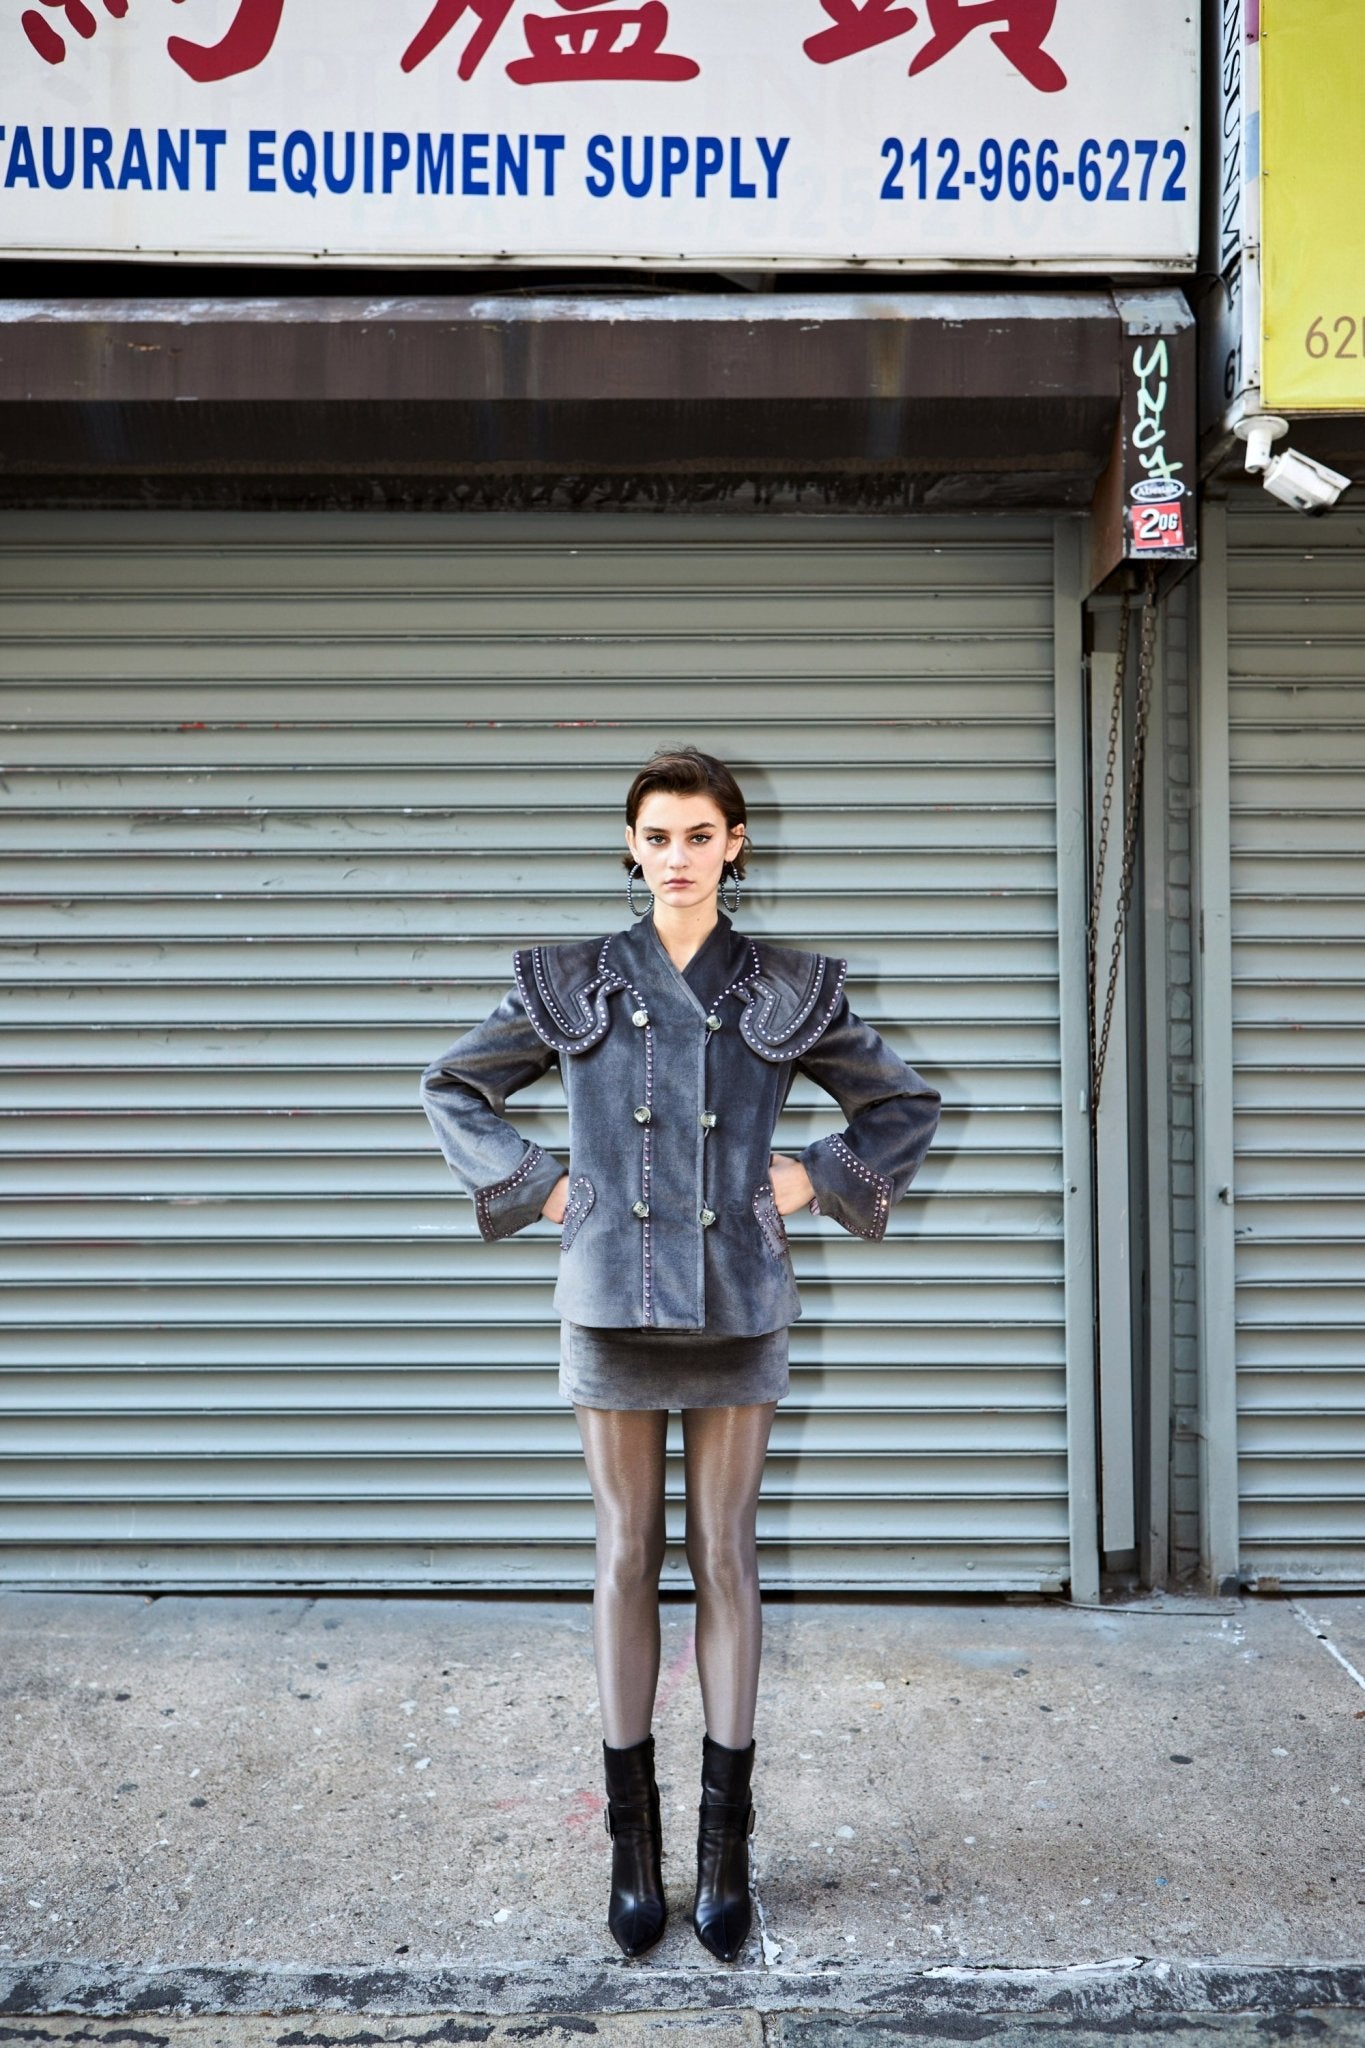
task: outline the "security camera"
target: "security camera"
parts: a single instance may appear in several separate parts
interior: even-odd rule
[[[1279,456],[1271,456],[1271,443],[1288,432],[1288,421],[1274,414],[1252,414],[1237,422],[1233,430],[1246,444],[1246,470],[1260,475],[1265,489],[1290,508],[1312,515],[1320,515],[1330,508],[1349,485],[1351,479],[1309,457],[1287,448]]]
[[[1288,448],[1268,463],[1262,475],[1262,482],[1268,492],[1293,509],[1307,514],[1320,516],[1335,503],[1351,481],[1348,477],[1311,458]]]

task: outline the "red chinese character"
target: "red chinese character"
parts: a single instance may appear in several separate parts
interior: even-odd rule
[[[402,56],[400,69],[409,73],[438,46],[466,13],[474,14],[478,24],[467,43],[458,63],[458,76],[467,82],[472,77],[511,10],[514,0],[437,0],[431,13]]]
[[[167,50],[174,62],[196,82],[207,83],[243,73],[260,65],[270,52],[282,16],[284,0],[239,0],[238,10],[223,37],[214,45],[203,45],[175,36],[168,39]]]
[[[690,79],[698,75],[700,66],[690,59],[665,53],[661,46],[668,29],[668,12],[663,0],[643,0],[643,4],[622,9],[597,4],[597,0],[556,0],[560,8],[577,16],[573,20],[533,15],[527,17],[525,25],[530,56],[507,65],[508,75],[519,84],[592,80],[669,81]]]
[[[28,9],[21,17],[21,26],[32,47],[51,65],[63,62],[66,52],[65,43],[55,27],[35,9]],[[42,5],[62,13],[69,28],[85,40],[95,35],[97,23],[94,15],[82,0],[42,0]],[[123,18],[127,12],[128,0],[103,0],[105,11],[114,18]]]
[[[925,0],[933,38],[915,54],[909,68],[910,75],[918,74],[947,55],[977,27],[993,21],[1002,24],[990,37],[1025,79],[1042,92],[1063,90],[1067,83],[1066,73],[1041,46],[1051,27],[1056,10],[1056,0]]]
[[[806,55],[817,63],[827,64],[880,44],[908,31],[918,19],[911,7],[897,4],[897,0],[820,0],[834,25],[811,35],[803,44]]]

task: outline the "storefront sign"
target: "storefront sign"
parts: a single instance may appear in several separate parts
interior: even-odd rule
[[[977,265],[1067,271],[1190,269],[1197,247],[1198,11],[1183,0],[631,0],[398,0],[377,9],[334,0],[0,0],[0,247],[11,253],[383,262]]]
[[[1193,560],[1197,554],[1196,328],[1186,304],[1174,294],[1115,294],[1124,325],[1121,411],[1113,458],[1098,486],[1091,512],[1091,586],[1100,587],[1119,569],[1131,563]]]
[[[1251,303],[1259,310],[1258,225],[1259,59],[1257,0],[1219,0],[1216,99],[1218,119],[1218,184],[1216,196],[1217,276],[1202,302],[1201,406],[1207,421],[1221,421],[1248,386],[1259,382],[1259,329],[1248,316]]]
[[[1365,215],[1360,198],[1365,174],[1365,36],[1359,0],[1262,0],[1260,28],[1261,90],[1262,396],[1268,410],[1357,410],[1365,408]]]
[[[1172,399],[1172,347],[1164,336],[1154,336],[1137,344],[1125,369],[1124,449],[1125,461],[1125,521],[1128,552],[1132,555],[1183,555],[1187,549],[1187,523],[1193,515],[1191,464],[1181,456],[1190,454],[1190,437],[1177,431],[1177,406]]]

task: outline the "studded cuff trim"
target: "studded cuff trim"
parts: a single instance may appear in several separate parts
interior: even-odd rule
[[[474,1197],[476,1216],[481,1236],[485,1241],[493,1242],[513,1234],[535,1220],[543,1203],[535,1206],[528,1215],[526,1208],[529,1192],[511,1203],[507,1200],[526,1186],[537,1172],[547,1168],[552,1170],[551,1186],[560,1178],[560,1168],[541,1147],[532,1144],[514,1173],[500,1181],[476,1191]]]
[[[835,1219],[847,1230],[869,1241],[877,1242],[885,1238],[893,1192],[892,1180],[868,1167],[853,1151],[841,1135],[833,1135],[811,1148],[817,1155],[822,1151],[833,1155],[845,1173],[853,1176],[856,1184],[847,1199],[839,1204],[836,1210],[827,1203],[822,1205],[822,1213],[835,1214]],[[855,1215],[868,1217],[866,1222],[851,1220]]]

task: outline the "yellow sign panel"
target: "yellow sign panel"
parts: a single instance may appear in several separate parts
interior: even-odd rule
[[[1261,0],[1261,233],[1263,276],[1263,401],[1270,410],[1365,411],[1365,7],[1360,0]]]

